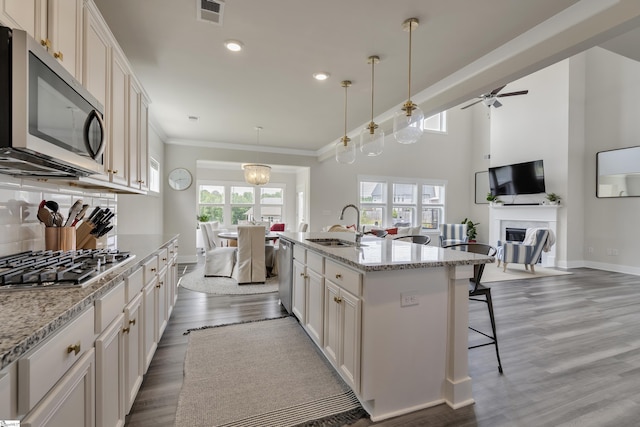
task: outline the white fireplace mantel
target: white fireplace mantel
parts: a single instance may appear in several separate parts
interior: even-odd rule
[[[490,216],[489,243],[496,247],[498,240],[505,242],[505,229],[508,227],[525,228],[540,227],[547,227],[553,232],[554,236],[557,235],[557,231],[558,213],[559,205],[504,205],[500,206],[489,206]],[[553,245],[548,253],[542,252],[542,265],[545,267],[553,267],[556,265],[555,260],[555,245]]]

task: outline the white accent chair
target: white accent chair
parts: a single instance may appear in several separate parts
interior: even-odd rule
[[[440,246],[446,246],[454,244],[467,243],[468,239],[467,232],[467,224],[440,224]]]
[[[554,242],[549,229],[543,228],[530,228],[526,230],[525,238],[523,242],[503,242],[498,241],[498,246],[502,246],[498,254],[497,268],[502,261],[503,267],[503,271],[506,271],[507,263],[519,263],[525,265],[525,270],[529,270],[530,266],[531,273],[535,274],[535,265],[539,260],[543,250],[550,248]]]
[[[236,249],[229,247],[219,247],[213,239],[214,231],[211,224],[205,223],[200,224],[205,248],[205,256],[204,277],[231,277],[233,272],[236,258]]]
[[[266,279],[265,252],[265,226],[242,225],[237,227],[238,233],[237,261],[233,273],[233,278],[237,280],[238,284],[259,283],[265,283]]]
[[[306,232],[308,228],[308,224],[304,222],[301,222],[298,227],[298,232]]]

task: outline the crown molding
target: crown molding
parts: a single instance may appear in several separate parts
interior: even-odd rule
[[[164,143],[175,145],[208,148],[214,148],[238,151],[244,151],[279,154],[315,157],[319,156],[317,150],[305,150],[253,145],[249,144],[238,144],[198,140],[176,139],[167,139]]]

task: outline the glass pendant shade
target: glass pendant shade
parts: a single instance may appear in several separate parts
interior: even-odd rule
[[[245,181],[249,184],[256,185],[264,185],[269,183],[270,177],[271,167],[267,165],[259,164],[247,164],[243,165]]]
[[[377,156],[381,154],[384,148],[384,139],[385,135],[383,130],[379,129],[375,123],[371,122],[368,127],[364,128],[361,132],[360,137],[360,148],[361,152],[367,156]],[[372,125],[375,125],[374,129],[371,129]]]
[[[345,143],[344,138],[339,141],[335,143],[335,157],[337,162],[341,164],[354,164],[356,157],[356,150],[355,145],[348,137]]]
[[[420,108],[413,104],[413,108],[409,116],[404,109],[395,113],[393,127],[394,136],[399,143],[406,144],[411,144],[416,142],[419,140],[423,133],[424,114]]]

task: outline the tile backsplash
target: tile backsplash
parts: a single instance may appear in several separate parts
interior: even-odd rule
[[[110,193],[99,193],[55,184],[55,181],[43,182],[17,179],[9,176],[0,175],[0,256],[6,255],[29,250],[41,250],[45,249],[44,236],[44,225],[36,218],[39,205],[42,200],[52,200],[57,202],[64,218],[68,217],[69,209],[76,200],[80,199],[86,204],[90,205],[87,216],[94,207],[108,208],[116,214],[113,222],[114,228],[108,235],[115,235],[117,227],[117,195]]]

